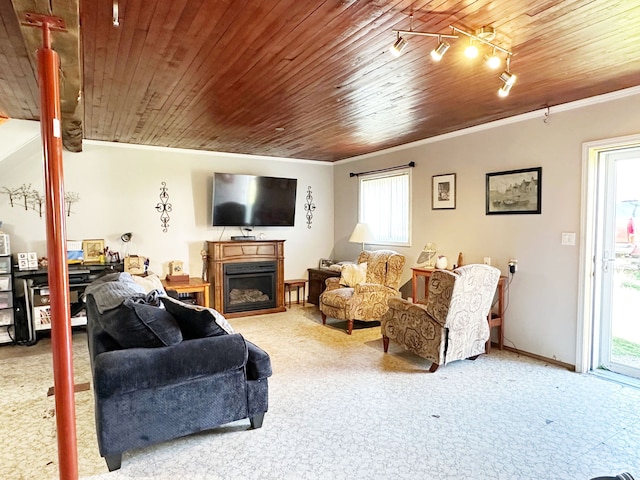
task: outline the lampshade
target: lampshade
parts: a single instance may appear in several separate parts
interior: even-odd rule
[[[364,251],[364,244],[373,240],[374,240],[373,232],[371,230],[368,224],[364,223],[357,223],[349,239],[349,242],[358,243],[362,243],[362,248]]]

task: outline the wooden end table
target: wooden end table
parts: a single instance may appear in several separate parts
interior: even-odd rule
[[[297,297],[296,303],[299,304],[300,296],[299,291],[302,286],[302,298],[303,302],[302,303],[305,307],[305,288],[307,280],[305,279],[294,279],[292,280],[284,280],[284,286],[285,292],[288,292],[288,307],[291,308],[291,292],[292,288],[296,287]]]
[[[200,278],[194,277],[190,277],[188,282],[172,282],[165,279],[161,280],[165,289],[171,289],[176,291],[179,293],[196,293],[196,300],[197,304],[208,308],[210,307],[209,298],[209,291],[210,283],[204,281]]]

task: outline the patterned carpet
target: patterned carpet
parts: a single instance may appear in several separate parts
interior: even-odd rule
[[[325,327],[315,306],[295,306],[285,313],[232,319],[233,327],[271,354],[274,374],[270,381],[270,407],[262,429],[250,431],[246,420],[210,431],[125,454],[121,470],[109,474],[96,449],[91,391],[76,393],[80,477],[95,480],[150,479],[473,479],[585,479],[628,471],[640,480],[640,390],[587,375],[581,375],[525,357],[495,349],[474,361],[454,362],[433,374],[425,373],[431,364],[391,344],[389,355],[383,354],[379,328],[357,329],[349,336],[330,319]],[[52,384],[50,342],[45,338],[32,347],[1,347],[0,448],[2,452],[1,479],[37,479],[58,478],[53,399],[45,394]],[[74,333],[74,355],[76,383],[90,381],[85,334]]]

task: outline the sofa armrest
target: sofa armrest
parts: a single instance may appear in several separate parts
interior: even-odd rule
[[[94,389],[97,396],[103,398],[144,389],[160,387],[241,368],[245,366],[248,358],[248,349],[244,339],[239,333],[184,341],[174,346],[153,348],[135,348],[104,352],[94,358]]]
[[[427,306],[423,303],[413,303],[405,299],[393,297],[388,300],[389,312],[388,317],[394,316],[394,312],[405,312],[405,315],[412,319],[412,325],[416,325],[427,322],[432,322],[443,328],[444,323],[438,321],[428,313]]]
[[[259,380],[272,376],[272,369],[269,355],[265,351],[258,347],[250,341],[246,341],[248,349],[248,358],[246,370],[247,370],[247,380]]]

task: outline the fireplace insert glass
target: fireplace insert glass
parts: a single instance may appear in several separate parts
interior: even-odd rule
[[[272,261],[265,262],[253,262],[233,263],[224,265],[224,313],[231,313],[272,308],[276,307],[276,262]]]

